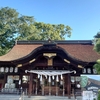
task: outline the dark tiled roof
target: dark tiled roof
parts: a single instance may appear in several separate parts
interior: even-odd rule
[[[91,42],[92,41],[67,41],[69,42],[63,41],[57,41],[56,43],[58,44],[56,45],[62,48],[72,57],[81,61],[86,62],[94,62],[98,59],[100,58],[100,54],[99,54],[93,50],[93,46],[94,47]],[[40,46],[42,46],[44,41],[40,42],[36,42],[38,43],[34,42],[35,43],[31,42],[20,42],[14,46],[11,50],[12,51],[10,51],[6,54],[0,57],[0,61],[12,61],[23,57],[28,55],[29,54],[35,49]]]
[[[88,79],[89,84],[90,82],[100,86],[100,81],[98,80],[96,80],[89,78]]]
[[[65,49],[66,51],[66,53],[67,51],[70,56],[82,61],[89,62],[94,62],[98,59],[100,58],[100,53],[99,55],[96,51],[95,52],[93,48],[95,47],[93,45],[89,45],[75,44],[70,44],[72,45],[68,44],[70,45],[58,45],[61,47]]]
[[[29,54],[35,49],[40,46],[42,45],[16,45],[10,50],[12,51],[10,51],[6,54],[0,57],[0,61],[12,61],[23,57],[28,55]]]

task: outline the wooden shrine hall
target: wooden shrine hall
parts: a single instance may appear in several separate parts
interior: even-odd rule
[[[96,60],[100,58],[100,55],[95,52],[93,48],[94,48],[93,42],[90,40],[82,40],[58,41],[54,41],[48,40],[46,41],[17,41],[12,49],[6,54],[2,56],[0,56],[0,86],[1,92],[14,93],[20,89],[30,96],[33,95],[56,95],[67,96],[70,98],[72,94],[78,91],[81,91],[81,87],[80,82],[81,81],[80,76],[82,74],[96,74],[96,70],[92,66],[96,63]]]

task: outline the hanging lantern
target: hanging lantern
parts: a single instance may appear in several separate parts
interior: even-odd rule
[[[18,67],[15,67],[15,68],[14,72],[17,73],[18,71]]]
[[[77,84],[77,88],[80,88],[81,87],[80,84]]]
[[[19,80],[19,86],[21,84],[21,80]]]
[[[56,81],[59,82],[58,76],[57,74]]]
[[[54,79],[54,74],[52,77],[53,81]]]
[[[9,70],[9,68],[7,66],[5,69],[6,74]]]
[[[49,75],[49,81],[47,82],[51,82],[51,77]]]
[[[0,70],[1,68],[1,72],[4,72],[4,67],[1,67]]]
[[[10,72],[13,72],[13,67],[10,67]]]
[[[61,73],[61,80],[63,80],[63,77]]]
[[[74,77],[71,77],[71,82],[74,83],[75,81]]]

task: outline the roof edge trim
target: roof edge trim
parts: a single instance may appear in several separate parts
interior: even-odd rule
[[[93,43],[93,41],[91,40],[54,40],[54,43],[61,44],[88,44],[92,45]],[[49,40],[36,40],[28,41],[23,40],[19,41],[16,41],[16,44],[43,44],[47,42]]]

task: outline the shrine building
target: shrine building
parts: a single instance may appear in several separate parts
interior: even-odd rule
[[[67,96],[70,98],[73,93],[74,92],[81,91],[81,87],[80,82],[81,81],[80,76],[82,74],[97,74],[95,68],[94,70],[93,66],[100,57],[100,53],[99,55],[95,50],[94,52],[94,46],[92,41],[90,40],[73,40],[61,41],[63,40],[57,41],[48,40],[46,41],[17,41],[12,49],[6,54],[2,56],[0,56],[0,88],[1,92],[14,93],[20,89],[30,96],[33,95],[54,95]]]

